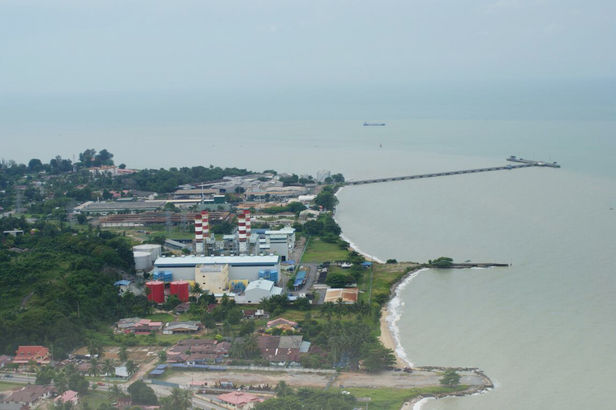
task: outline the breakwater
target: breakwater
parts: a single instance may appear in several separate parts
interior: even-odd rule
[[[479,268],[502,267],[509,267],[511,264],[501,263],[453,263],[449,265],[426,265],[427,267],[435,269],[460,269]]]

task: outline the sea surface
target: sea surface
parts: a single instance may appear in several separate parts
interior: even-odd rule
[[[139,102],[120,99],[89,104],[8,102],[0,117],[0,141],[3,147],[1,157],[23,162],[36,157],[46,162],[57,155],[70,159],[88,148],[107,149],[130,168],[152,168],[209,165],[316,175],[321,168],[342,173],[351,180],[505,165],[509,155],[561,163],[562,169],[534,168],[347,187],[339,192],[338,220],[345,236],[360,250],[379,259],[422,262],[446,255],[460,261],[512,263],[509,268],[423,271],[406,284],[395,303],[398,319],[396,331],[403,352],[414,365],[477,366],[492,378],[497,388],[478,396],[427,401],[423,409],[555,409],[616,409],[613,384],[616,379],[616,134],[616,114],[612,88],[598,87],[597,98],[589,98],[581,91],[544,99],[510,94],[508,99],[468,101],[465,92],[443,104],[443,100],[391,98],[325,98],[301,101],[304,95],[273,101],[255,98],[238,113],[233,101],[207,105],[182,104],[179,99],[147,99]],[[362,127],[364,121],[387,122],[386,127]],[[303,108],[294,115],[282,115],[294,104]]]

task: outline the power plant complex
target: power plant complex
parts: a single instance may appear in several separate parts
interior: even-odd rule
[[[149,290],[148,300],[164,304],[165,294],[176,295],[183,302],[188,301],[190,285],[198,284],[202,291],[220,297],[224,294],[234,297],[241,303],[258,303],[263,298],[282,293],[282,288],[276,286],[281,279],[280,266],[282,261],[288,260],[295,245],[295,229],[287,227],[278,231],[264,230],[252,231],[250,212],[246,210],[238,212],[238,226],[235,234],[223,236],[218,242],[209,229],[209,216],[207,211],[198,212],[194,218],[195,235],[194,240],[194,254],[166,257],[161,254],[161,245],[140,245],[133,248],[136,265],[139,261],[138,270],[147,271],[153,267],[153,281],[145,283]]]

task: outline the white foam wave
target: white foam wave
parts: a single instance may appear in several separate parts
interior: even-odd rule
[[[426,403],[429,401],[427,400],[434,400],[434,398],[424,398],[414,404],[413,409],[414,410],[421,410]]]
[[[383,261],[376,257],[368,254],[364,252],[354,243],[347,237],[343,234],[339,235],[344,241],[348,242],[350,247],[357,252],[365,257],[370,259],[379,263],[384,263]]]
[[[401,283],[397,286],[394,297],[390,301],[387,306],[389,313],[387,320],[389,327],[396,345],[395,352],[400,359],[409,364],[410,367],[413,367],[413,364],[407,356],[405,351],[400,342],[400,332],[397,323],[400,319],[402,314],[402,308],[405,304],[400,296],[402,290],[408,286],[415,277],[420,273],[429,269],[425,268],[412,273]]]

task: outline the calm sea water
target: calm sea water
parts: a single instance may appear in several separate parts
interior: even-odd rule
[[[46,161],[58,154],[69,158],[88,148],[107,149],[115,154],[116,162],[139,168],[204,165],[233,166],[259,171],[267,169],[315,175],[320,168],[344,173],[347,178],[358,179],[502,165],[509,155],[561,162],[563,169],[528,169],[343,188],[336,216],[346,236],[366,253],[383,260],[391,258],[421,262],[441,256],[464,260],[513,263],[512,267],[500,269],[422,272],[403,290],[400,301],[399,339],[408,358],[416,365],[480,366],[498,386],[485,395],[427,402],[425,409],[615,409],[616,397],[611,394],[616,372],[616,252],[616,166],[616,125],[613,104],[561,108],[559,104],[529,107],[514,101],[510,104],[459,109],[455,106],[426,110],[422,102],[376,107],[359,98],[355,108],[344,101],[344,113],[336,118],[338,100],[322,102],[328,114],[319,119],[319,109],[310,110],[309,120],[274,120],[272,115],[235,121],[225,117],[211,119],[216,110],[188,110],[187,119],[178,114],[171,121],[167,110],[160,116],[120,109],[109,104],[87,111],[21,109],[16,103],[1,115],[0,140],[4,143],[3,158],[25,162],[34,157]],[[386,120],[387,127],[362,127],[363,120]],[[395,118],[385,116],[387,111],[397,113]],[[132,114],[140,120],[126,121]]]
[[[553,136],[537,135],[536,145],[527,141],[514,150],[515,140],[495,137],[490,139],[468,137],[464,143],[500,152],[505,146],[514,154],[533,157],[525,153],[537,149],[540,159],[560,160],[562,169],[528,169],[346,188],[338,195],[341,202],[336,215],[346,235],[363,251],[380,259],[422,261],[448,255],[459,261],[465,260],[512,263],[513,267],[477,270],[424,271],[402,290],[398,304],[398,337],[408,359],[416,365],[477,366],[487,372],[498,387],[486,394],[466,398],[429,401],[424,409],[613,409],[616,405],[611,386],[616,374],[616,325],[613,318],[616,313],[616,210],[616,179],[611,168],[614,143],[608,134],[601,135],[602,130],[616,131],[613,124],[584,124],[590,139],[579,138],[575,146],[576,124],[532,123],[518,126],[553,131]],[[458,169],[503,163],[503,160],[438,154],[429,157],[429,163],[414,159],[417,154],[409,152],[409,162],[419,164],[419,171],[438,169]]]

